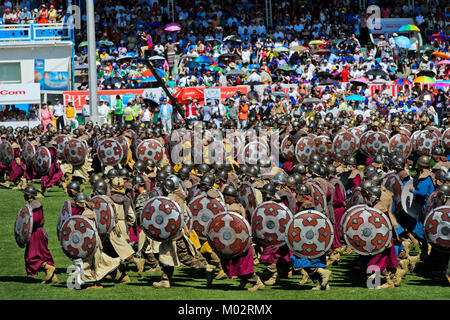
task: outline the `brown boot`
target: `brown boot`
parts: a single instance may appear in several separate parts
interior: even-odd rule
[[[399,286],[401,281],[406,274],[407,272],[406,270],[401,268],[397,268],[397,270],[394,276],[394,277],[393,281],[395,286],[397,287]]]
[[[332,271],[327,269],[321,268],[317,268],[317,273],[320,277],[320,284],[321,290],[326,290],[326,288],[328,284],[329,278],[331,275]]]
[[[151,268],[145,271],[146,273],[150,273],[159,272],[161,271],[161,269],[158,265],[157,267]]]
[[[6,188],[9,188],[10,186],[10,181],[5,181],[7,182],[0,183],[0,186],[2,186]]]
[[[224,272],[222,268],[221,268],[218,274],[215,278],[217,280],[223,279],[223,278],[227,277],[226,273]]]
[[[400,260],[399,264],[400,268],[406,271],[408,270],[409,260],[407,259],[404,259]]]
[[[391,275],[387,270],[383,270],[382,274],[382,278],[386,281],[385,283],[377,287],[377,289],[381,289],[394,288],[395,286],[395,285],[392,279]]]
[[[134,258],[134,263],[136,264],[138,271],[138,275],[141,277],[144,270],[145,263],[145,259],[141,258]]]
[[[307,272],[303,269],[301,269],[302,278],[300,282],[301,286],[302,285],[306,284],[309,278],[309,276]]]
[[[421,259],[420,255],[415,255],[417,256],[410,256],[408,260],[411,273],[414,272],[417,262],[421,260]]]
[[[206,268],[206,274],[205,274],[207,282],[206,285],[208,287],[210,287],[212,284],[214,276],[214,271],[216,268],[216,266],[208,264]]]
[[[101,286],[100,282],[95,282],[94,285],[87,287],[86,290],[90,290],[103,289],[103,286]]]
[[[268,280],[264,281],[264,285],[271,286],[275,284],[277,282],[278,278],[278,272],[274,272]]]
[[[46,279],[41,283],[49,283],[50,281],[53,282],[57,282],[57,279],[55,274],[55,267],[50,265],[46,263],[43,264],[43,269],[45,270],[46,274]],[[53,279],[56,278],[56,281]]]
[[[278,272],[276,264],[269,264],[264,272],[265,275],[267,275],[267,280],[264,281],[264,284],[270,286],[275,284],[278,277]]]
[[[332,265],[336,265],[340,260],[340,253],[336,250],[332,252],[327,262],[327,266]]]
[[[45,198],[45,195],[42,193],[38,193],[36,197],[36,199],[41,199]]]
[[[410,239],[404,239],[402,243],[404,247],[404,249],[407,255],[409,255],[411,243],[412,243]]]
[[[154,282],[153,285],[156,288],[170,288],[170,284],[169,280],[162,280],[158,282]]]
[[[248,288],[248,291],[252,291],[252,292],[264,289],[265,287],[265,286],[259,277],[255,274],[252,279],[252,280],[256,280],[256,283],[250,288]]]

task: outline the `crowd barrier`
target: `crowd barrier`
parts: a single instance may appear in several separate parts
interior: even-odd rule
[[[68,24],[9,24],[7,25],[0,25],[0,43],[17,43],[28,42],[51,41],[74,41],[74,30]]]

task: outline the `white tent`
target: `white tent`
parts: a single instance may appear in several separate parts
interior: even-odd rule
[[[8,84],[0,85],[0,105],[27,104],[41,104],[40,87],[40,83],[33,83],[29,84]],[[12,122],[1,122],[2,125],[6,126],[19,127],[27,125],[31,128],[36,126],[40,124],[40,121],[16,121]]]

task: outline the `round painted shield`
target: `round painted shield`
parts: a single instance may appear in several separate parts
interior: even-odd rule
[[[65,143],[69,141],[70,139],[68,136],[64,135],[58,135],[58,136],[54,138],[54,140],[56,143],[56,154],[58,159],[64,160],[65,152]]]
[[[212,141],[207,147],[207,160],[208,160],[210,164],[221,163],[225,163],[226,151],[225,146],[222,141]]]
[[[404,128],[410,132],[413,132],[413,126],[411,124],[405,123],[403,125],[402,123],[400,128]]]
[[[295,159],[295,147],[292,143],[288,135],[283,139],[280,150],[282,156],[288,160],[290,161],[294,161]]]
[[[148,237],[154,240],[161,241],[168,241],[178,236],[183,228],[184,220],[183,213],[181,209],[175,201],[167,197],[158,196],[150,199],[143,207],[140,217],[140,225]]]
[[[371,157],[375,157],[380,151],[383,147],[387,148],[389,151],[389,138],[387,134],[383,132],[373,132],[368,135],[366,140],[365,141],[365,145],[364,149],[367,154]]]
[[[60,239],[60,233],[62,229],[62,227],[65,221],[70,217],[71,217],[72,213],[70,200],[65,200],[60,210],[60,212],[58,216],[57,225],[57,236],[59,241]]]
[[[37,149],[36,154],[34,158],[33,165],[37,173],[42,176],[47,175],[51,167],[52,163],[51,153],[47,147],[42,146]]]
[[[405,159],[409,157],[412,151],[413,147],[410,139],[407,135],[401,134],[396,134],[390,139],[389,144],[389,151],[392,152],[396,149],[400,148],[402,150],[403,154],[402,154],[405,158]]]
[[[330,138],[330,137],[322,135],[317,137],[314,140],[315,146],[315,150],[318,155],[321,156],[327,155],[331,157],[333,156],[333,143]]]
[[[424,129],[426,130],[433,131],[437,136],[440,140],[442,138],[442,134],[439,128],[433,126],[429,126]]]
[[[347,130],[347,131],[354,135],[357,139],[358,147],[359,149],[360,140],[364,131],[362,128],[357,127],[353,127],[348,129]]]
[[[0,162],[5,166],[9,168],[14,160],[14,151],[12,146],[10,142],[5,140],[3,140],[0,144]]]
[[[436,249],[443,252],[448,253],[450,252],[450,206],[440,206],[442,207],[435,208],[426,218],[424,222],[424,231],[426,238],[431,245]]]
[[[294,255],[301,258],[312,259],[320,257],[328,251],[333,243],[334,231],[331,221],[323,214],[314,210],[306,210],[296,214],[288,224],[286,229],[285,236],[287,245]]]
[[[416,142],[417,138],[421,132],[422,131],[414,131],[411,136],[410,139],[413,146],[413,151],[416,151]]]
[[[193,217],[192,213],[187,205],[188,204],[184,204],[184,207],[187,214],[185,221],[185,223],[190,233],[191,229],[192,231],[193,225]]]
[[[60,234],[60,242],[63,252],[71,259],[86,259],[92,256],[96,251],[98,247],[98,234],[94,224],[85,217],[80,215],[76,216],[71,216],[63,223]]]
[[[115,223],[115,213],[114,209],[109,201],[104,197],[99,195],[92,198],[91,197],[92,209],[96,215],[97,221],[97,229],[100,236],[104,236],[109,234],[113,230]]]
[[[437,198],[438,193],[437,190],[430,194],[430,195],[427,200],[427,201],[423,210],[423,214],[421,214],[419,218],[424,220],[425,216],[426,218],[430,212],[437,206],[436,204],[438,200],[438,196]]]
[[[211,247],[218,256],[225,258],[233,258],[241,256],[250,249],[251,241],[251,228],[247,221],[241,216],[235,213],[229,212],[223,212],[212,218],[210,222],[208,223],[206,231],[207,236],[207,240]]]
[[[259,205],[254,212],[251,219],[253,234],[257,242],[262,246],[279,247],[285,244],[285,233],[287,225],[292,219],[292,212],[287,207],[282,204],[271,201],[267,201]]]
[[[208,224],[213,217],[221,213],[226,212],[226,207],[224,203],[218,199],[208,197],[204,195],[199,195],[191,200],[188,206],[191,212],[193,217],[193,221],[192,226],[198,236],[200,240],[207,240],[207,232],[206,232]]]
[[[164,152],[164,148],[158,140],[154,139],[146,139],[139,144],[137,148],[136,155],[137,159],[142,161],[145,162],[148,160],[153,160],[157,166],[160,163],[163,158]]]
[[[413,184],[413,180],[411,179],[404,185],[402,189],[401,200],[402,207],[405,212],[410,216],[414,218],[418,219],[419,217],[422,213],[422,207],[421,203],[417,197],[416,198],[410,189],[410,188],[414,186]]]
[[[383,179],[381,185],[386,187],[386,189],[387,189],[393,193],[394,211],[396,211],[401,210],[402,206],[401,203],[402,183],[395,171],[391,171],[387,173],[386,174]]]
[[[351,207],[345,211],[341,219],[340,227],[340,231],[342,235],[343,233],[343,228],[346,222],[347,217],[353,214],[353,213],[364,209],[364,208],[368,206],[364,204],[359,204]]]
[[[444,132],[441,139],[442,141],[442,145],[448,153],[449,151],[450,153],[450,128],[447,128]]]
[[[86,158],[87,152],[85,145],[79,140],[75,139],[71,139],[65,143],[64,154],[65,160],[75,166],[82,166],[84,163]]]
[[[440,140],[436,133],[434,131],[430,130],[422,130],[417,136],[415,140],[416,146],[416,150],[419,154],[426,155],[431,155],[434,148],[440,144]]]
[[[248,182],[242,182],[239,187],[238,199],[239,201],[246,210],[250,217],[252,215],[256,207],[257,207],[256,192],[253,186]]]
[[[114,139],[110,139],[106,139],[99,143],[97,151],[98,157],[101,162],[105,165],[114,166],[120,163],[123,156],[122,146]]]
[[[364,155],[368,156],[368,152],[366,150],[366,142],[371,133],[374,131],[370,130],[365,132],[361,135],[360,142],[360,150]]]
[[[349,208],[356,205],[363,204],[364,202],[364,198],[359,188],[357,188],[350,194],[352,195],[347,196],[346,203],[346,207]]]
[[[128,155],[128,151],[130,150],[130,146],[128,140],[124,135],[117,137],[116,140],[120,146],[122,150],[122,160],[126,159],[126,158]]]
[[[26,247],[30,240],[33,228],[33,216],[32,209],[29,205],[25,205],[20,209],[16,218],[14,230],[15,234],[15,239],[18,246],[22,248]]]
[[[32,143],[27,140],[25,140],[22,147],[22,157],[25,163],[28,165],[32,164],[36,151]]]
[[[327,205],[326,196],[323,190],[322,190],[318,184],[312,182],[311,187],[311,195],[313,203],[314,204],[317,211],[321,212],[325,212]]]
[[[243,164],[250,165],[257,164],[258,160],[269,157],[269,151],[266,145],[262,143],[258,142],[252,142],[245,145],[240,154],[240,157],[238,157],[238,161],[240,164],[245,163]]]
[[[309,161],[310,157],[314,152],[315,154],[315,143],[313,138],[307,137],[303,137],[298,140],[298,141],[295,147],[295,155],[298,162],[302,164],[307,164]]]
[[[352,155],[358,148],[358,140],[352,133],[348,132],[342,132],[337,135],[336,136],[333,141],[333,147],[334,153],[340,153],[346,156]]]
[[[368,256],[380,253],[388,247],[392,238],[392,227],[388,217],[382,211],[368,207],[367,207],[362,210],[358,210],[348,215],[343,227],[343,232],[345,243],[359,254]]]

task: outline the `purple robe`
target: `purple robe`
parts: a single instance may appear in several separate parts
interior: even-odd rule
[[[253,253],[251,245],[246,254],[240,257],[234,258],[220,258],[222,268],[229,278],[236,276],[241,276],[250,275],[254,273]]]
[[[9,173],[10,181],[14,183],[16,183],[24,174],[26,167],[22,159],[19,166],[14,159],[12,163]],[[20,160],[20,153],[19,149],[15,148],[17,149],[14,149],[15,159],[19,158]]]
[[[49,172],[49,173],[41,178],[41,188],[44,189],[48,188],[58,183],[62,177],[63,173],[58,163],[57,162],[56,153],[56,149],[52,147],[48,148],[51,154],[52,162]]]
[[[72,205],[71,208],[71,216],[75,216],[82,215],[84,211],[83,209],[79,208],[76,207]]]
[[[333,225],[334,233],[334,237],[331,249],[333,250],[342,246],[341,241],[341,232],[340,227],[342,218],[345,212],[344,196],[342,192],[338,186],[336,184],[335,189],[335,193],[333,199],[334,216],[335,220]]]
[[[292,263],[291,255],[292,257],[292,252],[288,249],[287,245],[283,245],[283,246],[275,248],[276,247],[266,247],[264,248],[260,258],[261,263],[266,264],[288,263]]]
[[[292,171],[293,167],[293,162],[291,161],[287,161],[283,163],[283,168],[286,172],[290,173]]]
[[[366,166],[372,165],[374,160],[375,159],[371,157],[367,157],[365,163]]]
[[[33,210],[33,231],[28,244],[25,251],[25,266],[27,274],[32,276],[36,276],[43,263],[46,263],[53,266],[55,265],[51,254],[48,248],[48,235],[46,231],[43,226],[44,224],[44,219],[42,205],[37,209]]]
[[[397,257],[394,244],[393,245],[393,240],[391,240],[391,248],[387,248],[382,252],[376,255],[368,257],[367,267],[374,265],[379,266],[380,270],[381,271],[387,268],[397,268],[398,264]]]

